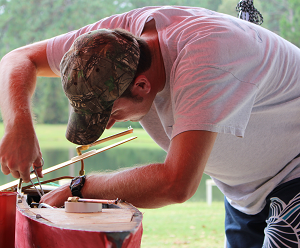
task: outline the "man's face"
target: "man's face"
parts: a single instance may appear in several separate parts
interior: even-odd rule
[[[110,129],[114,124],[116,122],[124,122],[128,121],[137,122],[141,120],[147,113],[151,107],[152,101],[151,102],[144,99],[143,100],[139,102],[129,98],[118,98],[114,103],[111,114],[110,118],[106,127],[106,129]]]

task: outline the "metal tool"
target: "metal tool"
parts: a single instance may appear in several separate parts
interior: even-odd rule
[[[33,170],[35,174],[40,187],[41,193],[43,196],[44,194],[44,190],[43,192],[42,186],[39,179],[36,169],[35,167],[34,170]],[[36,189],[37,191],[37,188]]]
[[[39,195],[41,198],[42,196],[40,192],[36,187],[30,178],[31,185],[32,184]]]
[[[41,198],[43,194],[44,196],[44,192],[41,185],[38,175],[36,171],[36,168],[30,172],[30,174],[34,172],[38,181],[41,191],[41,192],[37,189],[34,183],[33,183],[31,179],[30,180],[31,184],[32,184],[39,195]],[[22,181],[23,181],[21,177],[19,180],[19,182],[17,186],[17,192],[20,197],[22,196]]]
[[[32,181],[30,178],[30,181],[31,183],[41,198],[43,194],[44,196],[44,190],[43,192],[42,186],[41,184],[36,170],[39,168],[43,167],[44,163],[44,159],[42,157],[42,165],[39,167],[34,167],[34,170],[31,171],[32,174],[34,171],[37,180],[40,187],[40,189],[41,191],[38,190],[35,185]]]
[[[113,200],[109,200],[93,199],[85,199],[78,197],[68,197],[68,202],[83,202],[94,203],[111,204],[119,204],[117,203],[121,200],[117,199]]]
[[[43,167],[44,163],[44,159],[42,157],[41,161],[42,159],[42,163],[40,167],[34,167],[34,170],[30,172],[32,173],[33,172],[34,172],[36,176],[36,178],[40,187],[41,192],[39,191],[38,190],[35,186],[31,180],[30,180],[33,185],[40,196],[41,198],[43,194],[44,196],[44,192],[41,185],[36,169]]]
[[[19,182],[17,186],[17,192],[19,197],[21,198],[22,196],[22,177],[21,179],[20,177]]]

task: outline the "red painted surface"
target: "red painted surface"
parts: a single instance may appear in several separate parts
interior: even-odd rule
[[[16,218],[16,248],[66,248],[77,247],[100,248],[138,248],[140,247],[143,230],[141,222],[135,233],[128,234],[124,241],[115,238],[118,234],[107,234],[103,232],[85,231],[65,229],[50,226],[30,218],[24,215],[17,209]]]
[[[16,193],[12,192],[0,192],[0,248],[14,248],[15,236],[15,228],[16,208]]]

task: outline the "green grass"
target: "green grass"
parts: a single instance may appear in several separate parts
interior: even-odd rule
[[[76,145],[68,141],[65,137],[66,125],[61,125],[57,124],[53,125],[49,124],[36,124],[35,127],[36,132],[39,142],[41,148],[56,148],[61,149],[65,148],[76,147]],[[126,147],[142,148],[157,149],[161,149],[150,137],[144,130],[140,128],[135,128],[133,134],[126,135],[120,138],[98,145],[97,147],[103,147],[128,138],[135,136],[139,137],[134,140],[127,143]],[[100,138],[104,138],[112,135],[127,130],[120,128],[111,128],[113,129],[106,130]],[[2,137],[4,130],[3,123],[0,123],[0,137]]]
[[[182,204],[177,204],[168,206],[158,209],[149,209],[141,210],[144,215],[143,223],[144,231],[142,239],[142,248],[178,248],[201,248],[217,248],[224,246],[224,207],[223,202],[213,202],[211,206],[208,206],[206,202],[189,202],[189,201]]]
[[[65,137],[66,125],[43,125],[36,125],[36,131],[41,147],[46,148],[52,148],[56,146],[60,146],[57,148],[77,147],[68,141]],[[103,147],[122,140],[126,139],[130,137],[137,136],[138,138],[134,140],[127,143],[125,147],[133,147],[138,148],[143,147],[160,149],[159,147],[150,137],[143,129],[135,129],[133,134],[126,135],[120,138],[98,145],[98,147]],[[114,128],[105,131],[101,137],[104,138],[112,135],[127,130],[120,128]]]

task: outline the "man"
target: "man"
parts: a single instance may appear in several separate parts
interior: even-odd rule
[[[73,32],[15,50],[2,59],[0,68],[2,96],[1,105],[6,127],[0,148],[2,172],[29,180],[29,166],[40,167],[41,155],[32,124],[30,109],[30,97],[34,90],[36,76],[61,76],[64,90],[74,109],[69,121],[67,138],[76,143],[90,142],[100,136],[104,127],[109,128],[117,121],[139,121],[152,138],[168,153],[164,163],[147,165],[108,174],[87,175],[83,186],[66,185],[44,196],[41,201],[59,207],[72,193],[86,198],[123,199],[138,207],[153,208],[186,201],[195,193],[204,172],[210,175],[225,195],[227,247],[258,247],[285,243],[289,247],[297,247],[299,238],[297,231],[299,208],[298,192],[300,171],[299,113],[300,101],[299,65],[300,59],[300,50],[271,32],[253,24],[225,15],[199,8],[177,7],[148,7],[112,16]],[[147,58],[147,49],[151,54],[151,62],[142,71],[138,69],[139,64]],[[135,36],[119,30],[110,29],[123,28]],[[101,42],[104,38],[110,41]]]

